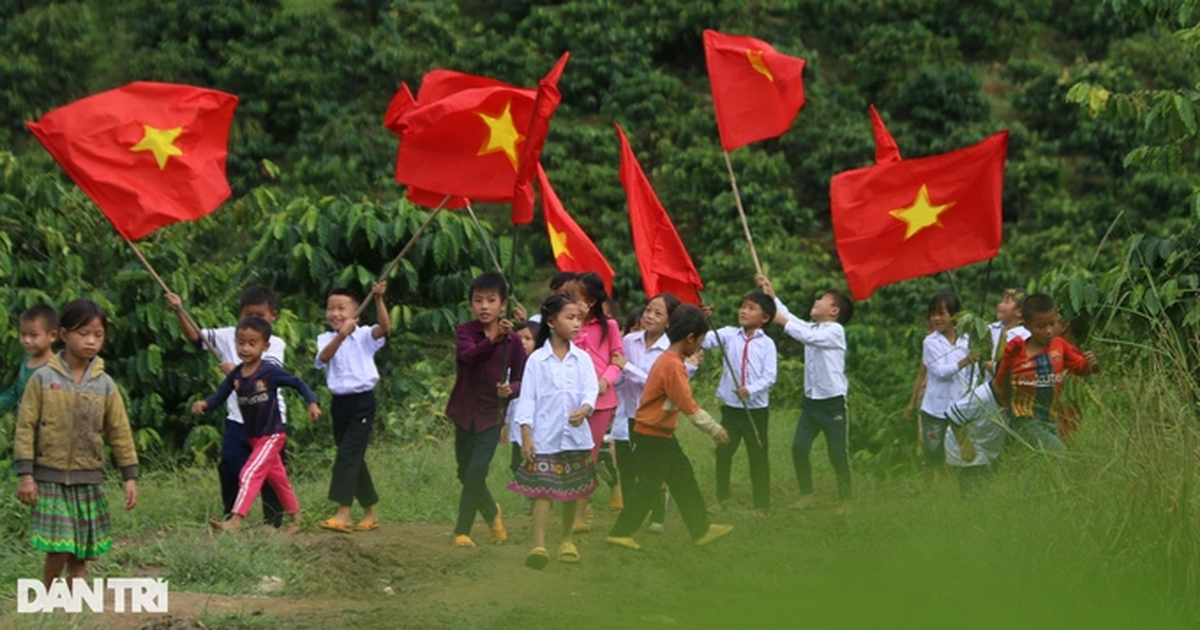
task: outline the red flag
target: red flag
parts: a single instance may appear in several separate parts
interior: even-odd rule
[[[869,108],[872,121],[873,132],[876,144],[876,164],[883,164],[902,160],[898,146],[890,133],[887,129],[873,104]]]
[[[444,202],[446,195],[408,186],[406,192],[408,200],[418,205],[429,208],[436,208],[440,206],[449,209],[465,208],[470,201],[464,197],[451,196],[450,200]],[[415,105],[415,99],[406,83],[401,82],[399,89],[393,97],[385,113],[383,127],[394,130],[398,127],[399,119]]]
[[[806,61],[782,54],[764,41],[750,37],[729,35],[710,30],[704,30],[705,53],[718,128],[723,149],[728,152],[755,141],[779,136],[788,130],[805,101],[802,76]]]
[[[837,249],[854,299],[867,299],[877,287],[950,269],[995,257],[1001,244],[1002,188],[1008,137],[1007,129],[969,147],[931,157],[893,161],[837,174],[831,182],[831,209]]]
[[[40,121],[25,123],[45,148],[106,215],[119,233],[130,239],[140,239],[162,226],[181,220],[196,220],[215,210],[231,193],[226,178],[227,141],[229,129],[238,98],[230,94],[191,86],[149,82],[137,82],[87,97],[46,113]]]
[[[701,303],[698,290],[703,288],[703,284],[671,221],[636,159],[620,126],[615,125],[621,144],[620,179],[627,194],[631,228],[636,254],[642,274],[645,293],[649,296],[668,291],[684,302],[697,305]]]
[[[536,90],[519,88],[490,79],[451,71],[433,71],[426,76],[415,104],[397,94],[384,124],[402,137],[396,170],[396,181],[433,194],[452,195],[484,201],[513,203],[513,223],[526,223],[532,220],[533,190],[531,184],[549,126],[549,122],[561,99],[556,86],[569,55],[564,54]]]
[[[542,207],[546,226],[557,268],[561,271],[588,272],[596,272],[604,281],[607,293],[612,294],[612,280],[615,274],[608,262],[590,238],[567,212],[551,186],[547,176],[539,164],[537,169],[538,183],[541,191]]]

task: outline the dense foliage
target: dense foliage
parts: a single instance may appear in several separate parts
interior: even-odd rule
[[[871,163],[873,148],[866,106],[876,103],[907,158],[953,150],[1007,127],[1012,134],[1005,184],[1005,245],[995,262],[885,288],[860,306],[849,331],[858,459],[879,462],[877,470],[910,465],[911,429],[899,418],[917,365],[925,302],[937,289],[954,287],[971,309],[987,315],[1003,285],[1049,286],[1078,313],[1128,298],[1146,301],[1146,288],[1106,285],[1098,278],[1143,251],[1164,305],[1193,306],[1196,209],[1188,201],[1194,187],[1197,65],[1187,14],[1173,13],[1175,2],[1148,2],[1148,13],[1092,0],[902,0],[660,1],[629,4],[612,0],[435,2],[400,0],[267,0],[239,3],[133,0],[127,2],[0,0],[0,147],[10,148],[0,161],[0,344],[3,381],[11,380],[19,357],[14,316],[29,303],[91,294],[112,308],[115,326],[106,355],[125,388],[144,439],[203,453],[205,441],[183,404],[215,383],[215,365],[185,346],[157,288],[96,211],[23,128],[22,122],[79,97],[139,79],[191,83],[236,93],[241,99],[231,136],[229,175],[236,196],[219,211],[196,224],[167,226],[140,245],[204,326],[231,322],[239,287],[257,281],[272,284],[282,297],[281,327],[298,369],[310,362],[325,290],[344,282],[364,288],[427,214],[402,203],[391,175],[396,140],[379,122],[400,79],[415,85],[429,68],[447,67],[532,85],[565,49],[573,53],[543,160],[560,196],[619,272],[613,290],[623,308],[643,299],[617,174],[618,146],[611,124],[620,121],[698,265],[719,321],[731,321],[740,296],[751,289],[753,268],[740,231],[717,139],[700,40],[703,28],[756,35],[783,52],[805,58],[808,102],[790,133],[732,154],[759,253],[782,296],[801,312],[816,291],[843,284],[829,229],[828,184],[835,172]],[[464,317],[465,282],[491,262],[467,217],[446,212],[389,288],[399,331],[383,360],[389,367],[386,404],[397,438],[430,433],[444,397],[450,325]],[[543,278],[551,257],[539,228],[522,233],[519,278]],[[800,348],[781,339],[785,363],[775,398],[781,408],[798,406]],[[1129,114],[1160,112],[1143,126],[1102,114],[1111,101]],[[492,208],[484,223],[505,225],[501,209]],[[1148,93],[1179,88],[1173,99]],[[1181,264],[1188,272],[1164,286]]]

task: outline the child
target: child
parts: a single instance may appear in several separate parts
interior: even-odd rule
[[[333,466],[328,497],[338,505],[335,515],[317,523],[322,528],[343,533],[374,530],[379,523],[375,507],[379,499],[365,460],[365,454],[375,417],[376,405],[373,389],[380,376],[373,357],[385,343],[391,327],[389,314],[383,299],[387,286],[386,280],[373,284],[371,296],[376,305],[377,323],[374,327],[358,326],[358,295],[349,289],[334,289],[327,298],[326,319],[333,331],[318,335],[315,367],[326,370],[327,385],[332,394],[331,411],[333,437],[338,450]],[[365,511],[359,522],[351,526],[351,504],[356,497]]]
[[[502,318],[507,306],[507,281],[499,273],[486,273],[476,279],[469,289],[470,307],[476,319],[457,328],[456,355],[457,376],[445,413],[455,423],[455,448],[458,478],[462,485],[453,546],[460,548],[474,548],[475,544],[469,535],[477,512],[489,523],[491,544],[501,544],[508,539],[502,522],[500,508],[486,487],[486,477],[499,440],[505,410],[511,399],[519,395],[526,358],[525,349],[511,322]]]
[[[236,398],[232,394],[226,402],[227,408],[218,471],[225,519],[231,518],[238,494],[241,472],[249,458],[252,448]],[[168,292],[165,297],[170,308],[175,311],[184,336],[202,350],[207,347],[217,355],[223,375],[227,374],[240,362],[237,351],[234,326],[212,329],[196,329],[192,320],[184,314],[181,297]],[[270,287],[255,285],[243,290],[239,297],[239,321],[253,316],[273,324],[278,315],[275,296]],[[280,499],[269,485],[262,489],[263,522],[277,528],[281,526],[284,512]],[[263,359],[283,368],[287,342],[276,336],[271,336]],[[286,427],[286,403],[281,397],[279,401],[280,422]],[[286,451],[281,451],[281,456],[286,463]]]
[[[579,275],[576,280],[581,292],[578,296],[586,307],[585,322],[575,344],[586,351],[592,360],[599,383],[599,394],[595,402],[595,411],[587,418],[593,441],[592,456],[593,464],[597,459],[604,435],[611,423],[618,403],[615,385],[621,374],[621,368],[613,362],[613,358],[621,355],[623,351],[621,334],[617,322],[606,315],[604,305],[608,298],[603,280],[595,272],[586,272]],[[585,519],[589,507],[590,493],[581,499],[575,514],[576,520],[574,528],[576,533],[589,532],[590,528]]]
[[[57,339],[58,330],[58,316],[50,306],[43,304],[38,304],[24,311],[19,318],[19,337],[20,345],[29,358],[18,366],[18,373],[16,381],[0,395],[0,416],[16,409],[20,402],[27,383],[37,369],[47,364],[53,355],[52,346]]]
[[[632,430],[632,457],[636,475],[633,489],[606,540],[609,544],[635,550],[641,547],[632,537],[656,502],[661,500],[661,485],[666,483],[679,509],[695,545],[705,545],[730,532],[733,526],[711,524],[690,461],[681,449],[674,435],[682,412],[695,426],[712,437],[717,444],[725,444],[730,437],[692,397],[684,359],[699,350],[708,329],[707,317],[700,309],[690,305],[681,305],[670,314],[667,333],[670,344],[654,363],[647,378]]]
[[[811,322],[807,322],[791,314],[775,294],[768,279],[761,275],[756,278],[765,293],[774,298],[777,310],[774,322],[784,325],[785,333],[805,345],[804,397],[801,414],[793,439],[793,461],[800,492],[800,499],[792,509],[809,509],[815,504],[810,457],[813,441],[818,433],[824,433],[829,457],[837,475],[839,497],[844,503],[852,498],[848,445],[848,414],[846,406],[848,384],[845,374],[846,337],[844,327],[853,314],[853,302],[839,291],[829,290],[814,302],[810,310]]]
[[[996,309],[996,321],[988,325],[990,336],[990,353],[988,359],[983,363],[985,380],[990,380],[995,375],[995,367],[1002,358],[1007,343],[1017,336],[1028,340],[1029,332],[1022,324],[1022,303],[1027,297],[1026,291],[1019,288],[1009,288],[1004,291]]]
[[[971,371],[967,369],[975,360],[970,355],[967,335],[958,335],[953,317],[961,311],[961,302],[954,293],[942,292],[935,295],[929,303],[926,316],[932,330],[923,341],[923,364],[926,370],[927,380],[920,409],[920,419],[922,434],[922,477],[926,487],[932,486],[936,469],[944,468],[946,462],[945,439],[948,423],[947,410],[950,405],[964,396],[970,388]]]
[[[570,295],[551,295],[540,308],[541,327],[535,344],[537,348],[526,362],[522,379],[523,393],[517,400],[516,423],[520,428],[524,464],[507,487],[534,500],[533,515],[534,547],[526,556],[525,565],[535,569],[544,568],[549,560],[545,538],[547,522],[552,500],[562,503],[562,538],[557,557],[560,562],[575,563],[579,561],[579,552],[573,542],[575,515],[578,500],[591,494],[595,486],[592,432],[584,424],[588,416],[593,413],[599,387],[592,361],[585,350],[572,343],[582,329],[583,309]]]
[[[1059,336],[1058,313],[1054,300],[1046,294],[1036,294],[1028,297],[1022,305],[1025,327],[1030,333],[1028,340],[1017,337],[1010,341],[997,368],[994,384],[1000,401],[1008,412],[1014,432],[1033,446],[1049,451],[1059,451],[1066,448],[1057,435],[1057,428],[1050,415],[1062,387],[1064,372],[1085,375],[1099,371],[1099,361],[1091,351],[1083,352]]]
[[[309,405],[309,418],[315,422],[322,414],[315,394],[305,383],[276,364],[262,360],[272,337],[272,326],[265,319],[250,317],[240,321],[235,331],[237,353],[242,362],[229,373],[212,397],[193,404],[191,412],[198,415],[233,396],[237,401],[252,450],[247,462],[240,472],[238,494],[230,518],[222,522],[210,520],[211,527],[229,532],[237,531],[265,482],[273,488],[291,522],[290,533],[298,529],[300,507],[289,481],[286,469],[280,455],[287,438],[280,411],[278,392],[279,387],[289,387],[298,391]]]
[[[126,510],[137,506],[138,458],[122,396],[113,380],[104,371],[104,360],[98,357],[107,333],[107,316],[101,307],[91,300],[78,299],[68,304],[58,318],[65,349],[30,377],[22,399],[15,432],[14,463],[19,478],[17,499],[33,508],[29,530],[34,549],[47,552],[42,580],[47,588],[66,571],[69,578],[86,578],[88,562],[111,550],[112,530],[103,486],[104,446],[106,439],[124,481]]]
[[[761,329],[775,318],[776,312],[775,302],[766,293],[754,292],[745,296],[738,312],[738,327],[725,327],[705,335],[703,348],[721,347],[727,356],[716,395],[721,402],[721,423],[729,435],[729,442],[716,447],[716,501],[708,510],[716,515],[730,496],[730,477],[733,458],[743,438],[746,440],[755,515],[762,516],[770,507],[770,479],[768,453],[769,392],[777,377],[777,355],[775,342]]]
[[[515,421],[517,405],[510,400],[507,407],[506,422],[506,430],[508,434],[508,440],[511,444],[510,471],[514,476],[524,462],[521,443],[520,428]],[[536,350],[535,341],[540,330],[540,326],[537,321],[527,320],[514,325],[514,330],[521,340],[527,358]],[[523,511],[526,516],[532,515],[533,500],[526,497]]]
[[[558,271],[552,277],[549,283],[550,295],[559,294],[576,295],[579,293],[578,278],[578,273],[571,271]],[[523,308],[517,308],[514,313],[515,319],[519,321],[525,321],[525,314]],[[541,322],[541,313],[535,313],[527,319],[536,324]]]

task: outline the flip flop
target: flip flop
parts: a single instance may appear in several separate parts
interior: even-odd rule
[[[591,529],[590,525],[586,523],[575,523],[572,528],[572,534],[590,533]]]
[[[453,547],[463,549],[475,549],[476,545],[472,539],[467,535],[456,535],[453,542]]]
[[[558,561],[564,563],[577,563],[581,560],[576,546],[571,541],[564,541],[559,548],[558,557]]]
[[[371,531],[379,527],[379,522],[376,520],[364,521],[359,522],[352,527],[352,530],[356,532],[364,532]]]
[[[547,550],[543,547],[536,547],[527,554],[525,561],[527,567],[540,570],[544,568],[549,562],[549,556]]]
[[[339,521],[331,517],[318,522],[318,526],[323,529],[348,534],[354,532],[351,528],[340,521]]]

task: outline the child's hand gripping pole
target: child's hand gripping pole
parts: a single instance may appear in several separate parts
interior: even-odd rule
[[[731,375],[736,373],[733,367],[731,360],[720,336],[717,332],[710,315],[711,308],[707,308],[703,298],[702,292],[697,287],[697,294],[700,298],[702,309],[708,322],[709,328],[713,333],[722,352],[723,360],[725,367]],[[756,442],[759,448],[763,448],[764,444],[747,403],[746,400],[740,399],[743,410],[744,409]]]

